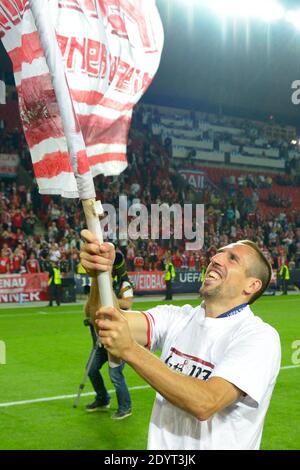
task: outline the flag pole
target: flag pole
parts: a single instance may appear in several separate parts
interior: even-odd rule
[[[103,236],[99,217],[102,215],[102,209],[101,202],[96,200],[96,195],[94,185],[93,177],[89,167],[84,140],[75,114],[65,73],[61,52],[58,45],[54,28],[51,22],[51,15],[48,4],[48,0],[29,0],[30,8],[34,19],[51,77],[62,120],[65,136],[70,157],[70,161],[76,180],[79,196],[82,203],[88,229],[95,235],[99,243],[103,243]],[[98,273],[97,281],[102,304],[105,306],[114,306],[112,285],[110,273],[106,272]],[[109,363],[110,367],[117,367],[121,364],[119,360],[109,354]],[[85,170],[82,175],[79,166]]]

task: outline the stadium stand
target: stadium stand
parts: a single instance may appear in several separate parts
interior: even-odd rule
[[[300,155],[295,129],[270,123],[257,122],[185,110],[139,105],[135,110],[128,148],[129,168],[118,178],[97,177],[95,183],[98,196],[118,207],[120,194],[128,195],[128,206],[143,202],[149,209],[152,204],[205,203],[205,246],[210,248],[205,252],[196,253],[184,251],[184,240],[160,240],[153,255],[152,241],[141,239],[129,242],[123,241],[120,247],[126,255],[131,270],[161,269],[166,250],[171,250],[176,267],[201,270],[217,246],[233,241],[238,238],[251,238],[258,242],[270,259],[276,270],[285,258],[294,268],[300,268]],[[71,201],[57,197],[40,196],[34,183],[29,153],[16,116],[1,128],[0,154],[18,155],[18,164],[14,174],[3,173],[0,189],[0,216],[1,272],[24,272],[32,270],[47,271],[50,259],[59,261],[64,272],[75,272],[79,263],[80,232],[84,224],[79,207]],[[17,113],[15,106],[8,103],[7,114],[2,111],[2,117]]]

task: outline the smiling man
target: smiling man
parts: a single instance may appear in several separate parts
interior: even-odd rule
[[[271,267],[259,248],[252,241],[244,240],[221,248],[210,262],[200,291],[203,301],[199,307],[163,305],[144,312],[123,312],[116,308],[101,307],[97,313],[95,321],[102,343],[111,354],[124,360],[157,391],[149,429],[148,448],[157,450],[188,449],[259,449],[265,417],[280,367],[280,341],[276,331],[253,314],[249,305],[262,295],[269,283],[271,275]],[[82,235],[86,242],[81,252],[82,265],[93,275],[100,271],[110,271],[115,256],[113,246],[107,242],[99,246],[92,234],[85,230]],[[97,285],[94,280],[89,301],[92,312],[101,305]],[[162,351],[159,359],[146,349]]]

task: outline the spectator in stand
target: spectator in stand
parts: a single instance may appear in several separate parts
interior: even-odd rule
[[[76,272],[76,267],[80,261],[79,256],[78,250],[76,248],[72,248],[71,250],[70,257],[70,271],[72,272]]]
[[[295,269],[296,269],[296,264],[295,259],[296,258],[292,257],[289,262],[289,270],[292,271]]]
[[[144,258],[141,256],[135,256],[134,261],[134,271],[143,271],[144,265]]]
[[[12,250],[8,245],[8,243],[3,243],[3,246],[1,252],[1,256],[10,257],[12,254]]]
[[[22,218],[21,210],[20,209],[16,209],[13,214],[12,217],[12,231],[15,232],[19,229],[21,230],[23,221],[23,216]]]
[[[259,193],[255,190],[254,190],[251,197],[252,206],[253,210],[256,210],[257,208],[257,206],[259,202]]]
[[[53,204],[51,209],[50,210],[50,217],[51,221],[57,221],[60,216],[61,212],[59,206],[58,208],[58,204]]]
[[[15,234],[14,241],[14,246],[18,245],[16,244],[19,243],[23,243],[25,239],[25,235],[23,231],[19,228],[18,228]]]
[[[58,234],[58,229],[56,223],[57,222],[52,222],[49,228],[48,229],[48,235],[49,239],[51,242],[56,241]]]
[[[139,183],[138,183],[136,179],[131,185],[130,190],[130,192],[133,197],[137,197],[139,193],[141,188]]]
[[[196,270],[196,265],[195,254],[192,252],[191,252],[188,257],[188,266],[189,270],[194,271]]]
[[[196,251],[195,254],[195,265],[196,271],[200,271],[201,263],[201,253],[198,251]]]
[[[135,246],[133,242],[134,241],[129,241],[127,250],[126,259],[126,263],[128,267],[128,271],[134,271],[134,267],[135,251]]]
[[[12,215],[10,211],[7,207],[5,203],[2,202],[2,205],[0,205],[0,210],[1,208],[0,215],[0,223],[3,224],[3,228],[7,228],[11,226],[12,222]]]
[[[276,245],[276,244],[278,237],[277,233],[275,228],[273,228],[271,232],[269,234],[269,239],[268,243],[270,247],[275,247]]]
[[[279,245],[279,243],[276,247],[276,251],[277,255],[278,263],[279,266],[284,266],[286,262],[287,257],[287,253],[285,248],[283,245]]]
[[[0,274],[6,274],[10,273],[10,258],[7,254],[7,250],[3,249],[1,250],[0,263]]]
[[[27,235],[33,235],[34,233],[34,229],[37,218],[34,214],[32,210],[31,209],[29,213],[24,219],[22,225],[22,229],[25,233]]]
[[[16,234],[9,230],[9,229],[2,231],[1,237],[3,245],[5,244],[5,245],[9,246],[10,249],[15,246],[15,244]]]
[[[57,243],[52,243],[49,252],[49,258],[51,262],[58,263],[61,257],[61,253],[60,251]]]
[[[215,256],[217,252],[217,248],[213,245],[212,245],[208,248],[207,253],[208,259],[210,259],[214,256]]]
[[[58,229],[63,233],[66,227],[66,218],[64,210],[62,210],[57,220],[56,224]]]
[[[149,267],[150,271],[152,271],[156,270],[156,267],[158,259],[158,244],[154,240],[150,240],[148,244],[149,260]]]
[[[181,267],[183,269],[188,269],[188,256],[187,252],[183,252],[181,255],[182,264]]]
[[[27,203],[27,190],[25,185],[19,185],[18,188],[18,192],[20,199],[21,204],[24,205]]]
[[[13,253],[10,259],[10,264],[11,262],[10,269],[11,273],[20,273],[21,271],[22,266],[24,262],[24,257],[20,247],[18,246]]]
[[[26,262],[26,268],[28,273],[38,273],[41,271],[40,268],[39,261],[37,260],[34,252],[32,252]]]
[[[59,264],[60,271],[63,273],[67,273],[70,272],[70,263],[65,252],[61,256],[61,258]]]
[[[179,248],[172,257],[172,261],[176,270],[182,268],[182,257],[180,253]]]
[[[17,192],[16,185],[16,183],[13,183],[13,186],[10,198],[11,204],[11,206],[15,208],[15,209],[19,207],[20,205],[20,198]]]

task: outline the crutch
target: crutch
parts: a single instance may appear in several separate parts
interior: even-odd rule
[[[101,346],[101,344],[99,336],[97,336],[97,339],[93,348],[90,354],[88,362],[86,366],[82,381],[79,387],[78,393],[74,401],[73,408],[77,408],[80,398],[80,397],[85,386],[86,381],[92,364],[95,357],[96,351],[97,353],[97,348]]]

